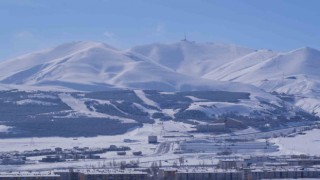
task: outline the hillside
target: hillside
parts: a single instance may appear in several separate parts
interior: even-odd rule
[[[309,47],[305,47],[286,53],[280,53],[276,55],[268,52],[266,56],[262,56],[254,58],[253,62],[247,59],[236,60],[221,67],[205,75],[204,78],[208,79],[239,82],[252,84],[269,92],[275,92],[283,94],[291,95],[295,101],[296,105],[308,111],[308,112],[320,115],[320,100],[319,96],[320,88],[319,80],[320,74],[319,68],[320,64],[320,51]]]
[[[138,46],[131,48],[129,51],[139,53],[162,65],[167,67],[177,72],[187,75],[195,77],[200,77],[209,72],[222,65],[244,56],[251,53],[256,51],[248,48],[233,45],[213,43],[202,43],[187,41],[181,41],[176,43],[168,44],[160,44],[160,43]]]
[[[239,128],[250,126],[260,129],[264,129],[267,123],[269,128],[277,128],[283,126],[287,126],[291,123],[308,122],[313,117],[298,108],[293,107],[290,103],[285,103],[284,101],[274,102],[266,102],[265,99],[255,99],[248,93],[217,91],[200,91],[168,93],[151,90],[123,90],[92,92],[73,92],[33,91],[29,92],[23,91],[12,90],[10,91],[0,91],[0,105],[7,108],[0,108],[0,125],[8,130],[4,132],[0,132],[0,137],[31,137],[35,136],[39,137],[56,136],[68,137],[89,136],[122,134],[133,128],[140,127],[145,124],[154,123],[155,120],[168,121],[174,121],[186,123],[193,125],[217,122],[227,119],[236,119],[241,125]]]
[[[234,87],[239,87],[237,91],[249,91],[264,93],[252,86],[236,83],[221,82],[202,79],[181,74],[155,62],[142,55],[132,52],[118,50],[106,44],[93,42],[75,42],[58,46],[54,48],[41,51],[29,54],[0,63],[0,82],[5,85],[20,89],[29,89],[54,90],[59,89],[81,91],[98,91],[114,89],[121,89],[125,88],[158,90],[167,91],[209,90],[223,90],[234,91]]]
[[[304,48],[286,53],[279,53],[268,50],[253,50],[233,45],[182,41],[174,44],[157,44],[135,47],[129,50],[119,50],[103,43],[91,42],[72,42],[5,61],[0,64],[0,103],[6,107],[1,110],[2,115],[1,124],[11,128],[10,133],[1,134],[5,137],[19,136],[90,136],[123,133],[129,129],[148,123],[153,123],[155,119],[180,121],[191,124],[208,123],[225,119],[234,119],[240,122],[245,126],[250,126],[261,129],[270,128],[276,128],[315,119],[314,115],[320,112],[319,83],[318,78],[320,74],[317,70],[319,63],[320,52],[310,48]],[[57,127],[64,127],[61,131],[57,131]]]

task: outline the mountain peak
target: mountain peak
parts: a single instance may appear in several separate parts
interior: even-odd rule
[[[288,53],[295,53],[299,52],[310,53],[315,53],[319,54],[320,52],[319,50],[308,46],[304,46],[306,47],[302,47],[297,49],[290,52]]]

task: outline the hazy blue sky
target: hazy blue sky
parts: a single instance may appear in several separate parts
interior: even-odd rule
[[[136,45],[155,42],[173,42],[182,39],[186,32],[189,39],[201,42],[219,42],[232,43],[254,48],[266,48],[283,51],[305,46],[320,48],[320,0],[314,0],[194,0],[0,0],[0,60],[35,50],[53,46],[65,42],[83,40],[101,41],[119,48],[126,48]]]

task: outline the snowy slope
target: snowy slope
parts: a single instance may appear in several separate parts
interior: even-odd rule
[[[121,51],[101,43],[87,42],[78,42],[61,45],[55,48],[26,55],[15,59],[9,60],[0,64],[0,77],[1,83],[28,86],[57,86],[66,87],[77,90],[104,90],[116,87],[119,88],[133,88],[152,89],[167,90],[171,91],[180,89],[180,87],[186,84],[189,88],[197,84],[198,80],[184,76],[174,72],[169,69],[155,63],[140,55],[134,53]],[[199,85],[205,85],[200,83]]]
[[[254,50],[247,48],[241,47],[234,45],[225,44],[209,43],[201,43],[186,41],[176,42],[178,43],[168,44],[152,44],[133,47],[130,51],[133,52],[139,53],[148,57],[156,62],[176,71],[180,73],[197,77],[200,77],[207,73],[224,64],[233,61],[233,60],[254,52]]]
[[[320,51],[309,47],[305,47],[286,53],[275,55],[271,53],[267,53],[267,55],[257,59],[253,64],[251,60],[236,60],[217,69],[205,75],[204,78],[216,80],[233,81],[252,84],[269,92],[275,92],[293,95],[296,101],[296,105],[312,113],[316,113],[320,116],[320,84],[319,80],[320,76]]]
[[[0,63],[0,90],[10,89],[64,91],[101,91],[113,89],[135,89],[169,91],[202,91],[206,90],[240,92],[250,92],[250,101],[255,102],[265,101],[269,103],[279,105],[282,100],[264,91],[292,94],[296,96],[296,104],[310,112],[320,112],[318,100],[320,90],[318,81],[320,74],[318,68],[320,64],[320,51],[310,48],[304,48],[282,54],[266,50],[254,50],[233,45],[210,43],[201,43],[186,41],[183,41],[171,44],[155,44],[138,46],[126,51],[119,50],[103,43],[91,42],[76,42],[64,44],[53,48],[29,54]],[[141,99],[146,100],[142,91],[135,91]]]
[[[113,116],[101,113],[94,111],[89,110],[87,106],[86,106],[84,102],[76,98],[72,97],[72,95],[64,93],[65,94],[59,94],[59,98],[73,110],[78,113],[84,115],[88,117],[93,117],[106,118],[114,120],[119,120],[123,123],[134,123],[137,121],[130,119],[121,117]]]
[[[13,86],[19,89],[19,85],[24,88],[37,87],[48,87],[48,90],[54,90],[61,86],[64,89],[68,89],[88,91],[106,90],[115,88],[151,89],[165,91],[171,91],[208,90],[218,90],[248,92],[261,96],[268,99],[273,97],[253,86],[238,83],[220,82],[184,75],[174,71],[155,62],[142,55],[132,52],[118,50],[102,43],[88,42],[76,42],[66,44],[50,49],[30,54],[0,63],[0,82],[4,84]],[[239,48],[233,47],[228,48],[237,52]],[[246,49],[239,52],[241,55],[245,51],[251,51]],[[184,42],[192,46],[191,42]],[[221,45],[207,45],[210,47]],[[208,47],[203,45],[205,49]]]
[[[241,72],[246,71],[246,69],[250,68],[260,63],[277,55],[278,54],[274,52],[269,50],[260,50],[251,53],[240,58],[234,60],[219,67],[208,73],[203,76],[203,78],[209,79],[222,80],[232,80],[229,76],[234,73],[237,72]],[[233,78],[237,78],[234,75]]]
[[[299,121],[308,119],[312,116],[302,111],[299,107],[311,113],[320,115],[320,83],[319,79],[320,51],[309,48],[304,48],[286,53],[278,53],[267,50],[254,50],[233,45],[183,41],[173,44],[155,44],[135,47],[129,50],[119,50],[103,43],[89,42],[76,42],[65,44],[49,49],[29,54],[0,63],[0,89],[18,89],[22,91],[3,92],[3,104],[15,102],[10,105],[18,110],[32,107],[42,106],[31,110],[39,111],[39,119],[46,118],[45,126],[53,122],[57,124],[64,123],[66,118],[74,123],[91,121],[94,126],[106,125],[119,131],[109,133],[120,133],[125,130],[144,123],[153,123],[153,119],[170,119],[207,121],[225,116],[242,119],[259,127],[263,126],[266,122],[275,126],[284,125],[289,120],[294,119]],[[55,94],[57,100],[33,98],[29,97],[24,98],[19,94],[30,93],[25,90],[40,90]],[[295,99],[291,102],[286,102],[269,92],[273,91],[290,95]],[[23,120],[37,122],[37,119],[27,119],[23,116]],[[8,93],[17,100],[11,99],[7,100]],[[100,129],[100,133],[104,133],[106,129]],[[87,135],[92,135],[92,131],[88,131]],[[80,93],[75,91],[90,91]],[[58,90],[63,92],[53,92]]]
[[[249,66],[243,69],[234,69],[234,71],[229,71],[230,74],[220,80],[232,80],[240,82],[245,82],[256,83],[262,80],[267,80],[271,78],[280,78],[298,75],[316,76],[320,76],[320,72],[318,68],[320,64],[320,51],[308,47],[281,54],[270,58],[265,59],[261,62],[252,66]],[[208,73],[204,78],[216,79],[214,75],[210,76]],[[239,67],[244,62],[239,62],[238,65]]]

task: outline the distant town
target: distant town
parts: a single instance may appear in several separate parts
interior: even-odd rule
[[[320,156],[294,155],[292,156],[268,156],[226,157],[220,156],[217,164],[207,165],[209,164],[203,164],[191,166],[184,165],[184,159],[179,159],[179,164],[175,164],[174,166],[162,166],[160,160],[158,165],[155,161],[150,168],[140,167],[138,162],[128,164],[124,162],[114,163],[112,168],[108,167],[83,168],[79,169],[70,168],[66,169],[55,169],[44,171],[16,171],[0,172],[0,178],[4,180],[8,179],[32,179],[55,180],[69,180],[78,179],[82,180],[103,179],[107,180],[116,179],[153,180],[151,179],[168,180],[196,180],[200,179],[225,180],[248,180],[271,179],[290,179],[309,178],[320,179]],[[59,161],[59,159],[54,159],[48,158],[47,162]]]
[[[42,179],[65,180],[82,179],[80,180],[103,179],[146,179],[181,180],[186,179],[194,180],[201,179],[248,180],[271,179],[279,179],[320,178],[320,156],[303,154],[281,155],[275,155],[271,154],[279,151],[278,146],[267,139],[264,141],[256,141],[249,138],[255,137],[261,140],[268,136],[273,137],[282,136],[288,138],[294,138],[297,136],[303,136],[310,131],[319,129],[319,125],[315,124],[312,126],[301,126],[293,128],[261,133],[244,133],[236,136],[226,135],[217,135],[211,140],[210,136],[199,138],[197,134],[191,135],[185,135],[178,130],[174,131],[166,131],[163,129],[161,135],[152,135],[144,136],[144,140],[137,140],[128,138],[124,138],[120,144],[112,144],[106,147],[98,148],[76,146],[71,148],[56,147],[52,149],[39,149],[20,151],[9,151],[0,153],[0,162],[2,169],[0,172],[0,179]],[[147,144],[141,146],[146,150],[150,147],[150,151],[134,150],[137,142],[143,142]],[[79,166],[72,163],[86,163],[88,164]],[[163,122],[158,124],[159,127],[163,128]],[[78,142],[78,138],[73,138],[73,141]],[[206,157],[206,161],[201,159],[202,156]],[[194,156],[199,156],[196,159],[190,158]],[[17,168],[21,169],[18,171],[14,170]],[[155,126],[152,128],[159,128]]]

